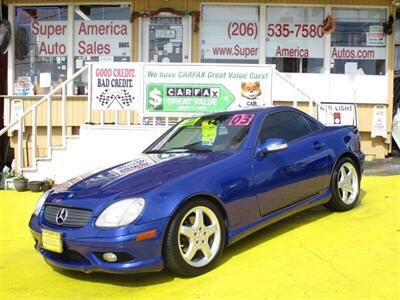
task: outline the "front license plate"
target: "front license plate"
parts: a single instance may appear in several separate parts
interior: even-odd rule
[[[62,237],[61,233],[44,229],[42,229],[42,244],[43,248],[54,252],[61,253],[63,252]]]

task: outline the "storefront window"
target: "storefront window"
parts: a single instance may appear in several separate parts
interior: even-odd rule
[[[60,82],[63,81],[67,73],[67,44],[65,38],[68,32],[67,23],[67,17],[68,13],[67,6],[45,6],[41,7],[16,7],[15,53],[15,94],[22,95],[46,94]]]
[[[332,8],[332,14],[335,18],[336,22],[336,31],[332,34],[331,41],[331,73],[345,74],[385,75],[386,45],[386,36],[383,31],[382,23],[386,21],[386,10],[380,9],[360,9]]]
[[[131,45],[131,37],[130,10],[129,5],[110,5],[106,6],[92,5],[80,5],[74,7],[75,14],[74,51],[74,73],[82,68],[86,62],[119,62],[130,61]],[[74,94],[82,95],[87,93],[87,77],[83,77],[75,80]]]
[[[285,72],[308,73],[323,73],[324,41],[322,27],[324,12],[324,8],[304,7],[278,7],[272,6],[267,8],[267,27],[266,50],[266,63],[271,64],[275,64],[278,71]]]
[[[201,62],[206,63],[251,63],[256,64],[259,60],[259,6],[253,6],[208,5],[203,5],[202,10],[201,35]]]

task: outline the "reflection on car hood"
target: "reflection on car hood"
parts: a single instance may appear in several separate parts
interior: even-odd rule
[[[188,153],[173,153],[151,154],[145,154],[143,153],[137,158],[127,162],[108,168],[99,169],[93,170],[73,178],[55,187],[56,192],[57,191],[84,189],[103,186],[112,183],[119,179],[129,175],[166,161],[179,158],[188,155]]]
[[[76,197],[78,193],[83,197],[97,194],[107,192],[117,193],[129,190],[129,193],[136,194],[142,193],[149,189],[154,188],[165,182],[176,178],[180,175],[185,174],[223,158],[232,155],[227,153],[208,153],[173,153],[151,154],[141,154],[140,157],[122,164],[101,170],[96,170],[83,174],[55,187],[56,194],[63,193],[73,193]]]

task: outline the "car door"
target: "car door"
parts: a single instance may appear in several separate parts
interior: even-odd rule
[[[299,113],[292,111],[281,111],[266,116],[260,129],[258,140],[258,145],[270,138],[281,138],[286,141],[288,145],[287,149],[268,153],[263,156],[256,154],[253,159],[253,167],[255,187],[261,215],[265,215],[272,212],[301,200],[317,194],[327,189],[329,185],[330,169],[332,162],[331,154],[326,148],[323,134],[317,123]]]

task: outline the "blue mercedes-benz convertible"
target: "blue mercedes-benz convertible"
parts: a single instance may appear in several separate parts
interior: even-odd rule
[[[225,248],[242,238],[263,227],[307,208],[322,204],[333,211],[346,211],[357,205],[360,191],[360,181],[363,169],[364,155],[360,149],[360,136],[355,126],[327,127],[303,112],[289,107],[266,108],[216,113],[184,120],[171,128],[144,151],[140,158],[99,171],[93,171],[71,180],[43,194],[37,203],[29,223],[36,247],[48,263],[55,267],[90,272],[132,273],[161,271],[164,267],[179,275],[194,276],[207,272],[216,265]]]

